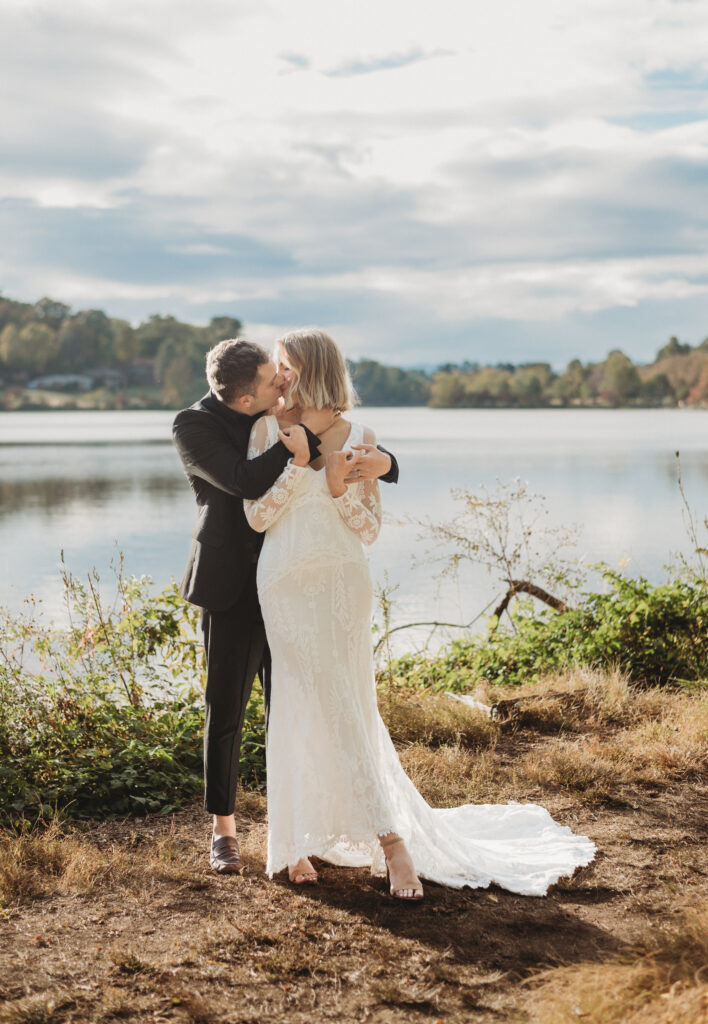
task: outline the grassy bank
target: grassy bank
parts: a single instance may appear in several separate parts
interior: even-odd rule
[[[174,586],[154,595],[148,579],[125,579],[118,567],[115,599],[109,604],[100,597],[97,577],[83,582],[64,572],[68,628],[47,627],[31,607],[24,616],[0,615],[0,821],[14,826],[55,815],[80,819],[153,812],[170,813],[201,791],[201,738],[203,723],[203,671],[197,612],[180,599]],[[708,676],[708,595],[701,579],[677,578],[659,587],[606,571],[607,590],[580,596],[577,606],[561,614],[549,611],[534,615],[521,603],[509,626],[456,642],[436,657],[410,656],[383,666],[379,682],[394,736],[402,742],[420,743],[425,750],[442,744],[433,734],[446,721],[452,737],[461,720],[468,740],[474,732],[462,708],[440,693],[486,690],[486,704],[499,704],[504,687],[539,681],[561,671],[567,681],[583,677],[584,666],[602,670],[608,679],[616,669],[636,687],[648,689],[647,703],[667,714],[673,706],[675,687],[699,687]],[[247,785],[258,788],[265,782],[264,706],[257,686],[246,713],[240,772]],[[584,696],[577,711],[545,698],[543,714],[557,713],[572,747],[573,722],[594,713]],[[598,747],[592,752],[588,772],[606,771],[609,787],[624,761]],[[514,722],[486,726],[480,749],[502,730],[516,727]],[[393,694],[406,694],[406,722],[395,717]],[[687,722],[675,727],[688,736]],[[523,714],[535,714],[530,701]],[[599,788],[589,781],[589,793]]]

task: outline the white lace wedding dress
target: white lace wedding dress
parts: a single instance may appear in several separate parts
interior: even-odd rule
[[[518,894],[543,895],[551,884],[594,859],[594,843],[555,822],[543,807],[531,804],[469,805],[447,809],[431,809],[406,775],[377,708],[370,627],[372,587],[362,543],[372,544],[379,532],[381,516],[377,481],[348,486],[346,494],[335,500],[329,493],[324,470],[295,467],[291,461],[273,486],[261,499],[243,502],[252,528],[267,532],[258,565],[258,590],[272,657],[272,689],[267,741],[268,837],[267,874],[271,875],[311,854],[338,865],[371,866],[373,874],[385,874],[384,858],[376,836],[394,831],[403,836],[420,877],[454,887],[484,887],[493,882]],[[274,416],[258,419],[251,434],[249,458],[255,457],[277,442],[278,425]],[[353,423],[347,446],[371,439],[362,426]]]

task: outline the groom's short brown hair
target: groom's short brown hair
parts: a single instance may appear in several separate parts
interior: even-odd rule
[[[206,359],[206,375],[210,388],[227,404],[246,394],[255,394],[259,367],[268,361],[270,357],[266,350],[257,344],[241,338],[223,340],[209,350]]]

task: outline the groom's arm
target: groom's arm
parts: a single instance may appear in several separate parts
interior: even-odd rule
[[[247,460],[246,439],[242,453],[222,432],[209,416],[197,410],[188,409],[178,413],[173,426],[173,439],[186,473],[204,480],[221,490],[241,498],[256,499],[262,496],[275,482],[293,455],[281,440],[261,455],[251,460]],[[317,438],[304,428],[307,433],[311,459],[318,457]]]
[[[397,483],[399,476],[399,468],[395,456],[380,445],[377,445],[378,450],[388,457],[390,460],[390,467],[388,471],[379,477],[380,481],[388,483]]]

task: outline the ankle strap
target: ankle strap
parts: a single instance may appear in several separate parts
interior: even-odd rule
[[[403,843],[403,838],[398,835],[394,838],[386,839],[380,836],[379,839],[381,845],[383,849],[387,849],[392,846],[398,843]]]

